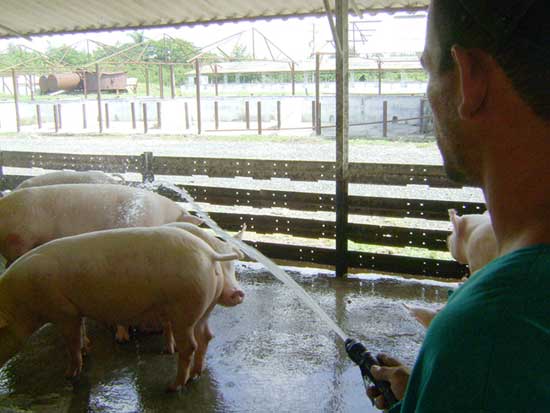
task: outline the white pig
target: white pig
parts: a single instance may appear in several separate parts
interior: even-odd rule
[[[197,218],[189,215],[181,206],[167,198],[147,190],[118,185],[102,184],[64,184],[20,189],[0,199],[0,253],[7,259],[8,264],[32,248],[54,239],[104,229],[143,226],[155,226],[177,221],[202,222]]]
[[[73,377],[81,373],[82,365],[82,339],[81,330],[82,316],[111,324],[132,324],[148,318],[158,318],[171,325],[178,349],[178,370],[176,379],[168,388],[173,391],[186,384],[188,380],[201,374],[208,344],[213,336],[208,326],[208,316],[217,303],[226,306],[235,306],[243,301],[244,293],[238,285],[233,271],[228,272],[225,263],[242,257],[241,252],[217,253],[205,242],[188,231],[167,227],[129,228],[93,232],[51,241],[23,255],[0,277],[0,367],[18,352],[28,337],[48,321],[56,324],[62,332],[70,354],[66,376]]]
[[[489,213],[477,214],[458,216],[455,209],[450,209],[449,214],[453,229],[447,240],[448,247],[451,254],[459,263],[467,264],[472,275],[489,262],[498,256],[496,240]]]
[[[64,171],[66,170],[47,173],[29,178],[19,184],[16,188],[16,190],[25,188],[61,184],[116,184],[125,183],[124,178],[118,174],[114,174],[112,176],[100,171]]]
[[[473,275],[480,269],[498,256],[497,244],[489,213],[464,215],[459,217],[455,209],[449,209],[449,214],[453,229],[447,240],[448,247],[451,254],[459,263],[468,265],[471,275]],[[436,310],[418,307],[404,305],[410,314],[420,323],[427,328],[435,316],[440,310]]]

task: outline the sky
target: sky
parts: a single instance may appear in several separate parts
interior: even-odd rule
[[[256,30],[254,40],[256,59],[270,58],[270,54],[260,33],[270,40],[272,51],[276,59],[283,59],[283,54],[276,51],[275,45],[295,61],[308,58],[313,50],[330,52],[334,50],[329,43],[332,37],[327,17],[306,17],[308,18],[280,20],[230,23],[176,28],[148,29],[144,30],[145,36],[152,39],[162,39],[164,35],[187,40],[200,48],[242,32],[240,36],[235,36],[220,46],[225,52],[230,52],[237,43],[252,53],[252,27]],[[373,16],[365,15],[360,21],[357,17],[349,16],[350,29],[355,26],[356,50],[361,53],[417,53],[422,51],[424,42],[426,21],[424,13],[411,14],[407,13],[398,13],[394,15],[382,13]],[[5,50],[9,44],[21,44],[43,52],[50,46],[74,45],[79,48],[86,51],[86,38],[109,44],[132,41],[127,31],[106,32],[34,37],[31,42],[23,39],[0,40],[0,50]],[[351,30],[349,35],[351,43],[353,35]],[[93,48],[93,43],[88,43],[88,47]],[[350,42],[350,51],[354,47]]]

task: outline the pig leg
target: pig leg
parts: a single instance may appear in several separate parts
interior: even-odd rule
[[[178,365],[177,374],[175,382],[168,387],[167,391],[171,392],[175,392],[182,386],[183,386],[188,382],[190,373],[190,367],[197,344],[194,335],[194,326],[184,325],[181,323],[175,323],[172,321],[175,339],[178,349]]]
[[[90,353],[91,343],[88,337],[87,337],[85,321],[86,320],[82,319],[81,330],[81,341],[82,345],[81,350],[83,356],[84,356]]]
[[[125,343],[130,341],[129,331],[128,327],[120,325],[117,325],[116,328],[115,339],[117,343],[122,344],[120,343]]]
[[[163,333],[165,340],[165,346],[164,353],[169,354],[174,354],[176,350],[176,345],[172,328],[171,324],[168,320],[167,322],[163,322]]]
[[[71,378],[79,375],[82,369],[82,320],[80,317],[66,319],[60,322],[61,330],[66,343],[69,357],[69,364],[65,373],[66,378]]]
[[[194,333],[198,345],[197,349],[195,353],[193,367],[191,371],[190,378],[192,379],[200,376],[204,368],[204,361],[208,345],[211,340],[214,336],[208,325],[208,313],[199,321],[195,327]]]

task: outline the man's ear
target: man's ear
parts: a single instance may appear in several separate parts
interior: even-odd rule
[[[455,44],[451,49],[452,56],[459,70],[460,84],[460,90],[462,98],[458,109],[460,117],[464,119],[468,119],[474,117],[479,111],[483,105],[488,91],[488,77],[486,64],[487,55],[482,50],[476,49],[466,49]]]

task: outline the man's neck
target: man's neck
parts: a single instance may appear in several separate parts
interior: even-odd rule
[[[512,138],[507,142],[503,139],[501,149],[494,152],[494,159],[489,159],[483,180],[483,184],[486,201],[490,212],[500,254],[505,254],[521,248],[541,243],[550,243],[550,134],[544,135],[543,130],[532,127],[515,134],[507,134]]]

